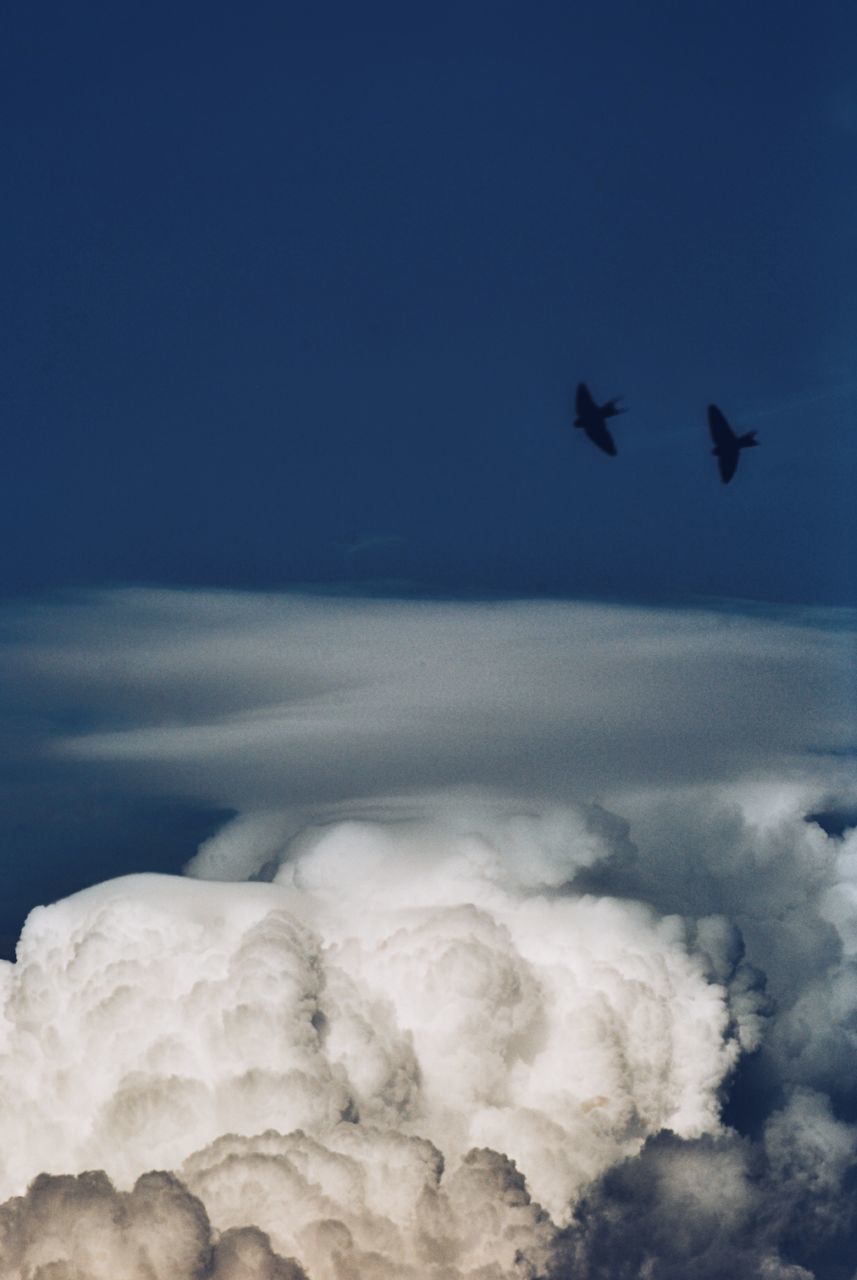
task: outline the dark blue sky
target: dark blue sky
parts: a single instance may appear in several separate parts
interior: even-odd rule
[[[124,581],[264,586],[389,580],[435,590],[856,602],[855,572],[847,554],[855,465],[857,306],[857,13],[849,3],[626,3],[347,5],[118,4],[18,6],[8,15],[2,45],[5,290],[1,385],[7,431],[0,503],[5,595],[53,586]],[[624,392],[632,411],[616,424],[619,458],[605,458],[569,427],[569,389],[583,377],[601,397]],[[716,479],[703,413],[710,399],[762,441],[727,490]]]

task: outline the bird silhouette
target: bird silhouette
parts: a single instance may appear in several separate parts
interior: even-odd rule
[[[588,438],[601,450],[611,456],[616,456],[617,450],[615,443],[606,426],[606,419],[627,411],[618,407],[618,397],[609,400],[602,406],[597,405],[587,386],[579,382],[576,394],[576,416],[574,426],[583,429]]]
[[[738,437],[716,405],[710,404],[707,411],[709,427],[714,446],[711,453],[717,457],[721,480],[725,484],[731,480],[737,468],[741,448],[757,447],[756,432],[752,430]]]

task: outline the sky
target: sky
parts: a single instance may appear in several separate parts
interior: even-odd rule
[[[4,294],[0,371],[6,428],[0,518],[0,1280],[69,1275],[84,1280],[732,1280],[856,1280],[857,828],[854,522],[857,311],[857,13],[843,2],[512,4],[141,5],[18,6],[0,40]],[[608,458],[571,425],[577,382],[629,408],[611,423],[619,454]],[[706,425],[708,403],[760,438],[728,486],[720,484]]]
[[[399,590],[669,599],[722,595],[773,601],[856,602],[848,513],[855,478],[853,349],[857,327],[854,16],[849,4],[708,4],[505,5],[256,5],[247,14],[221,4],[18,7],[6,23],[2,64],[6,307],[1,370],[8,436],[2,495],[3,593],[118,582],[274,587],[313,583],[396,583]],[[630,413],[616,423],[619,458],[601,458],[570,426],[570,393],[581,378],[602,398],[624,394]],[[728,491],[718,485],[704,419],[710,401],[763,442]]]

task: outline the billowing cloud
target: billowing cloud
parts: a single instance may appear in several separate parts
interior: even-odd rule
[[[681,922],[658,919],[635,903],[535,894],[521,886],[519,870],[484,839],[448,840],[361,824],[342,824],[326,831],[287,866],[278,884],[225,885],[147,876],[115,881],[32,913],[20,941],[17,964],[3,969],[6,1021],[0,1046],[0,1089],[5,1100],[0,1195],[20,1195],[37,1173],[99,1168],[124,1190],[150,1167],[176,1170],[219,1228],[260,1226],[280,1253],[306,1261],[304,1239],[340,1239],[324,1222],[339,1222],[358,1253],[380,1253],[418,1268],[431,1253],[432,1220],[445,1223],[447,1262],[462,1271],[490,1263],[506,1274],[521,1249],[544,1251],[584,1185],[665,1126],[687,1137],[718,1131],[718,1089],[737,1056],[724,990],[687,951]],[[479,1198],[508,1183],[509,1192],[481,1209]],[[487,1214],[482,1242],[474,1224]]]
[[[8,621],[5,663],[18,691],[6,712],[16,750],[72,777],[99,776],[116,790],[187,796],[236,813],[194,856],[185,878],[120,878],[30,914],[14,964],[0,971],[0,1194],[10,1275],[101,1277],[81,1241],[95,1233],[47,1232],[45,1203],[115,1224],[131,1260],[114,1263],[124,1274],[159,1275],[155,1240],[176,1234],[174,1275],[361,1278],[667,1280],[686,1275],[839,1280],[856,1232],[847,1201],[856,1158],[857,836],[828,833],[807,814],[853,805],[852,618],[841,613],[760,617],[729,610],[666,611],[569,604],[444,604],[153,592],[119,592],[20,612]]]
[[[843,1194],[843,1182],[857,1155],[857,1128],[834,1119],[825,1098],[799,1089],[769,1120],[759,1143],[751,1143],[732,1132],[684,1143],[668,1132],[649,1140],[640,1154],[616,1166],[595,1182],[577,1206],[575,1227],[566,1239],[578,1273],[595,1280],[622,1280],[644,1276],[656,1280],[684,1280],[690,1270],[702,1280],[715,1280],[732,1275],[764,1277],[768,1280],[804,1280],[818,1273],[783,1256],[797,1254],[820,1268],[818,1274],[843,1274],[840,1264],[852,1256],[855,1214],[850,1196]]]
[[[40,1175],[23,1195],[0,1206],[0,1276],[5,1280],[115,1280],[213,1280],[307,1280],[304,1271],[293,1260],[282,1258],[272,1251],[268,1237],[257,1228],[235,1229],[214,1235],[204,1205],[175,1177],[166,1173],[144,1173],[129,1192],[118,1192],[103,1172],[89,1172],[74,1176]]]

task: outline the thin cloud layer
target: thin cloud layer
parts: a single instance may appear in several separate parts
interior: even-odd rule
[[[15,680],[13,748],[70,777],[99,776],[120,793],[182,794],[237,814],[198,850],[185,880],[143,876],[114,881],[31,913],[13,966],[2,967],[0,1195],[10,1278],[52,1265],[80,1280],[102,1276],[78,1235],[47,1231],[44,1204],[76,1204],[82,1220],[123,1222],[138,1254],[125,1263],[112,1235],[102,1254],[129,1276],[175,1231],[175,1276],[248,1276],[438,1280],[556,1277],[669,1280],[685,1275],[840,1280],[857,1244],[849,1192],[856,1159],[857,836],[828,836],[808,813],[852,806],[851,618],[840,613],[777,618],[562,604],[454,605],[119,591],[9,617],[4,664]]]

